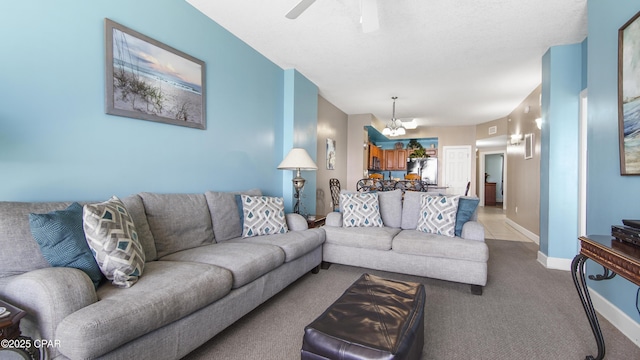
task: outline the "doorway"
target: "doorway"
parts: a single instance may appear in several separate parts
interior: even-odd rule
[[[483,207],[486,201],[485,187],[486,183],[495,183],[495,205],[506,209],[507,200],[507,163],[506,150],[498,150],[496,151],[492,151],[480,152],[479,157],[479,169],[481,169],[480,174],[479,189],[480,205]]]
[[[467,184],[471,179],[471,146],[443,146],[443,184],[447,187],[446,192],[448,194],[453,194],[462,195],[465,193]]]

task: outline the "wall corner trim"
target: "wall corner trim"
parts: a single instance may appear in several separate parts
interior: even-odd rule
[[[571,271],[571,265],[572,259],[558,258],[549,257],[540,251],[538,251],[537,261],[542,264],[545,268],[549,269],[558,270]]]
[[[523,227],[512,220],[506,217],[505,222],[506,224],[512,227],[516,230],[521,233],[534,242],[539,245],[540,241],[539,236]]]

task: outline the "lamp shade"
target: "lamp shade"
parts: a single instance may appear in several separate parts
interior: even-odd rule
[[[289,170],[294,170],[298,169],[303,170],[316,170],[319,168],[317,166],[305,149],[301,148],[292,148],[282,162],[279,164],[278,169]]]

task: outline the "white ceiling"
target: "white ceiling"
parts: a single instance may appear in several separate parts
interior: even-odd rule
[[[403,119],[417,118],[419,126],[473,125],[508,116],[541,82],[541,58],[550,46],[582,42],[587,34],[587,0],[378,0],[380,29],[371,33],[362,33],[359,22],[361,0],[318,0],[294,21],[284,17],[300,0],[185,0],[283,69],[295,68],[318,86],[322,96],[347,114],[371,113],[381,120],[389,120],[392,114],[392,96],[397,96],[396,117]]]

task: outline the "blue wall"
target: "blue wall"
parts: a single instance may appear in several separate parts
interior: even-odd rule
[[[571,259],[577,253],[578,221],[578,186],[579,95],[582,88],[582,44],[567,45],[551,47],[543,57],[542,64],[542,94],[541,165],[541,206],[540,251],[549,257]]]
[[[638,190],[640,186],[640,176],[621,176],[619,164],[618,119],[617,89],[618,29],[640,10],[640,0],[617,1],[589,0],[588,5],[589,20],[588,26],[588,133],[587,232],[591,234],[610,234],[612,224],[621,224],[622,219],[640,219],[640,201],[638,201]],[[637,286],[617,276],[612,280],[599,282],[589,281],[588,285],[602,295],[636,321],[640,323],[640,317],[635,305]],[[600,266],[588,262],[588,273],[602,271]]]
[[[208,190],[241,190],[255,187],[270,195],[282,196],[285,172],[275,169],[291,144],[284,139],[284,71],[182,0],[114,0],[84,1],[80,0],[48,1],[21,0],[4,2],[0,14],[0,43],[3,47],[0,62],[0,200],[33,201],[64,200],[101,200],[113,195],[123,196],[142,191],[171,192],[202,192]],[[112,20],[204,61],[206,65],[206,85],[207,131],[104,114],[105,67],[104,17]],[[297,103],[318,102],[316,86],[308,86],[298,93],[298,87],[292,90]],[[315,136],[309,134],[310,124],[316,119],[308,118],[299,126],[296,118],[293,133],[304,130],[307,149],[315,149]],[[315,151],[309,152],[315,160]]]
[[[316,86],[298,72],[294,70],[285,70],[284,97],[284,145],[282,159],[286,156],[291,148],[304,148],[312,159],[317,159],[317,143],[318,90]],[[314,214],[316,207],[316,198],[315,194],[316,184],[316,171],[302,171],[301,176],[306,180],[305,185],[301,192],[301,201],[300,214]],[[282,190],[285,200],[285,211],[291,212],[295,203],[292,179],[296,176],[294,171],[285,170],[284,180],[282,184]]]

